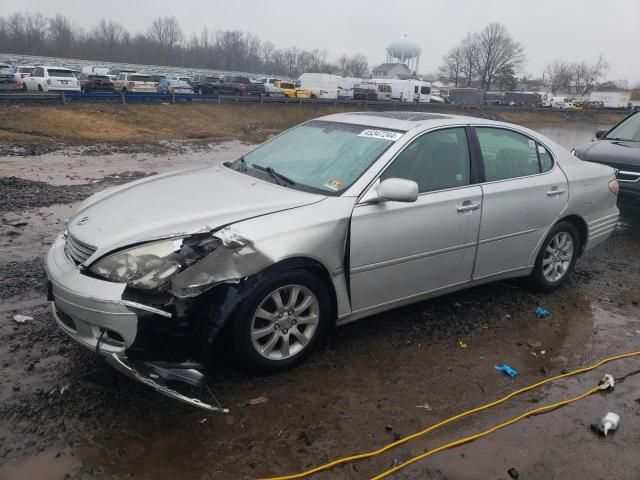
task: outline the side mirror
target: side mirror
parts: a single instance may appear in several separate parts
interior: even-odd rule
[[[600,139],[601,138],[606,134],[608,130],[597,130],[595,134],[596,139]]]
[[[383,181],[377,186],[376,190],[380,201],[414,202],[418,199],[418,186],[416,182],[411,180],[396,178],[390,178]]]

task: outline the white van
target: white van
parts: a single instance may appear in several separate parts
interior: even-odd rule
[[[414,87],[411,80],[389,79],[372,79],[369,81],[381,84],[388,84],[391,88],[391,99],[397,101],[411,102],[414,101]]]
[[[338,91],[337,95],[339,99],[353,99],[353,92],[355,87],[361,83],[361,79],[353,77],[338,77]]]
[[[43,92],[54,91],[80,91],[80,85],[78,80],[71,69],[65,67],[49,66],[37,66],[30,75],[23,79],[23,89],[30,91],[39,91]]]
[[[551,98],[551,107],[561,109],[569,109],[573,105],[575,101],[573,98],[562,96],[555,96]]]
[[[430,103],[431,90],[431,86],[430,82],[428,82],[417,80],[409,80],[409,81],[413,87],[413,97],[412,101],[422,103]]]
[[[296,88],[302,90],[307,90],[311,92],[312,98],[333,99],[337,99],[338,97],[339,76],[330,74],[320,73],[303,73],[295,84]]]
[[[364,81],[360,84],[360,87],[365,88],[372,89],[376,91],[377,95],[377,100],[386,101],[392,101],[392,88],[388,81],[384,82],[380,81],[372,81],[368,80]]]

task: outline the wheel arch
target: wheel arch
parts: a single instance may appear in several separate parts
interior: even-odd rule
[[[564,217],[558,220],[555,224],[562,222],[566,222],[571,224],[578,230],[580,243],[579,256],[584,252],[588,238],[588,226],[585,220],[580,216],[575,214],[571,214]]]
[[[332,326],[337,319],[337,294],[329,272],[325,266],[317,260],[307,256],[297,256],[284,259],[270,265],[250,276],[238,283],[220,283],[200,296],[197,301],[204,315],[199,315],[197,329],[200,339],[201,350],[200,355],[205,366],[210,363],[212,350],[214,343],[219,336],[230,327],[232,320],[240,305],[251,291],[258,285],[274,275],[291,270],[300,269],[312,272],[324,283],[328,290],[330,298],[332,313]]]

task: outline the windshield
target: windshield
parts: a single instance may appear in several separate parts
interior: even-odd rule
[[[257,148],[244,156],[247,173],[265,178],[271,178],[264,174],[264,169],[269,168],[295,182],[291,187],[309,191],[333,194],[339,194],[353,184],[404,132],[371,128],[372,127],[323,121],[312,121],[294,128]],[[232,165],[238,170],[243,170],[242,162],[238,160]]]
[[[69,70],[64,70],[48,69],[48,73],[50,77],[70,78],[74,77],[73,72]]]
[[[636,113],[611,130],[605,137],[607,139],[623,140],[640,142],[640,114]]]

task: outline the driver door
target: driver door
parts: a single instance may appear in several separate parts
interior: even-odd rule
[[[482,188],[471,183],[471,163],[465,127],[455,127],[428,132],[415,139],[397,156],[381,175],[380,181],[390,178],[403,178],[415,181],[419,188],[418,200],[410,203],[397,202],[361,203],[355,206],[352,216],[350,240],[350,286],[353,312],[370,310],[451,286],[471,281],[479,230],[482,205]]]

